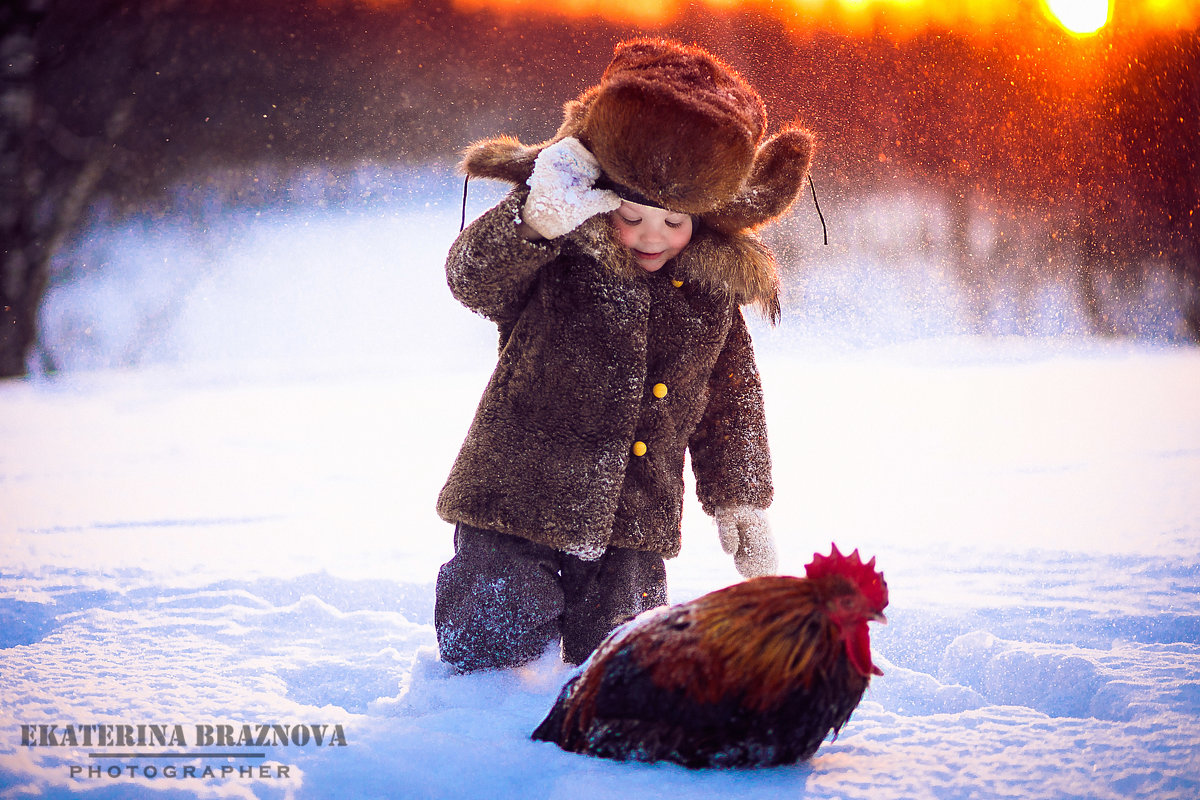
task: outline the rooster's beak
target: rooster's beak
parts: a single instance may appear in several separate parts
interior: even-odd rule
[[[882,624],[887,624],[888,621],[885,615],[881,612],[877,612],[868,618],[870,621],[874,621],[878,622]]]

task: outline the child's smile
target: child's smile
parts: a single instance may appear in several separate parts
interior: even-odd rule
[[[654,272],[660,269],[689,243],[693,232],[693,223],[690,215],[623,200],[621,207],[611,213],[621,244],[630,249],[640,267],[647,272]]]

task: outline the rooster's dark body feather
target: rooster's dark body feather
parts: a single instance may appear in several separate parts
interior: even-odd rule
[[[548,716],[534,732],[533,739],[557,742],[565,750],[609,758],[645,761],[668,760],[691,768],[765,766],[791,763],[811,757],[828,735],[842,728],[860,701],[874,669],[866,648],[866,666],[853,655],[866,647],[866,618],[850,627],[848,619],[829,612],[833,605],[856,590],[845,578],[835,575],[817,579],[782,577],[760,578],[713,592],[688,603],[647,612],[614,632],[565,686]]]

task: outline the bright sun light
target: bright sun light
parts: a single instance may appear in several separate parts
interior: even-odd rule
[[[1073,33],[1082,35],[1096,32],[1107,23],[1109,16],[1109,0],[1046,0],[1047,7],[1056,20],[1067,30]]]

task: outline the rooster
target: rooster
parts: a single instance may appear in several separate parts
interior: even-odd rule
[[[859,703],[872,676],[883,673],[872,663],[867,622],[887,622],[882,612],[888,603],[887,585],[872,559],[864,565],[857,550],[846,557],[834,545],[830,556],[815,554],[803,578],[783,576],[759,577],[715,591],[689,602],[647,611],[615,630],[565,685],[554,706],[531,738],[556,743],[565,750],[618,760],[671,761],[690,768],[775,766],[810,758],[831,731],[836,735]]]

